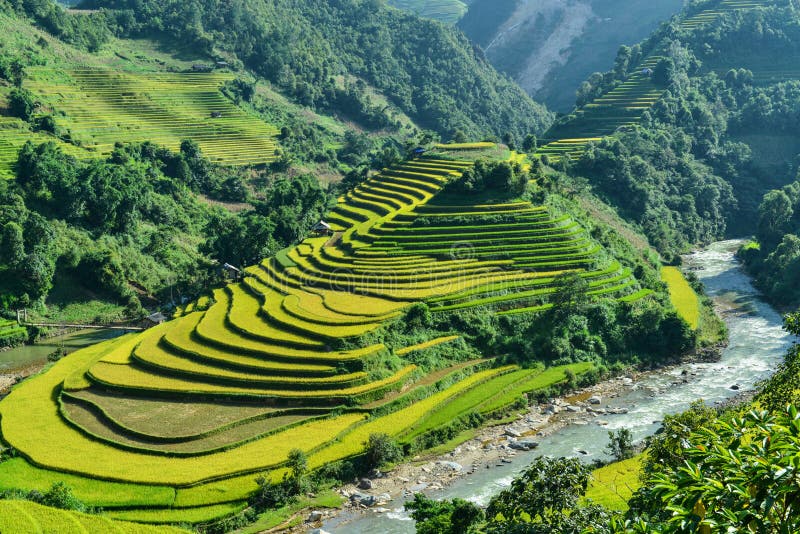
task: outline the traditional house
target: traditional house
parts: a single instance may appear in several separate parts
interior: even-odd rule
[[[324,221],[319,221],[312,229],[313,233],[318,236],[329,236],[333,234],[332,228],[329,224]]]
[[[223,271],[226,275],[228,277],[234,280],[239,280],[242,276],[241,270],[234,266],[228,263],[224,263],[222,267]]]

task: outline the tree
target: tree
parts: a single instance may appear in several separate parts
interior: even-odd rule
[[[512,524],[533,522],[557,527],[563,518],[564,513],[575,508],[581,496],[585,494],[590,478],[591,470],[575,458],[557,458],[539,457],[526,469],[524,473],[513,481],[510,487],[492,498],[487,509],[487,515],[491,521],[496,520]]]
[[[797,452],[800,445],[800,414],[795,406],[773,415],[767,412],[751,411],[740,417],[733,417],[730,421],[718,420],[712,426],[698,430],[688,437],[683,465],[652,476],[648,483],[653,489],[653,495],[672,514],[654,530],[667,533],[681,533],[740,532],[787,533],[800,531],[800,487],[797,470]]]
[[[369,436],[368,440],[365,444],[366,449],[365,454],[367,466],[370,468],[378,468],[390,463],[400,460],[403,456],[402,450],[398,444],[385,433],[374,433]]]
[[[551,302],[555,311],[565,314],[569,314],[580,308],[588,302],[588,284],[585,279],[578,274],[573,272],[569,272],[558,276],[555,280],[556,290],[551,298]]]
[[[763,247],[771,251],[781,239],[786,230],[786,226],[793,216],[793,206],[791,200],[785,192],[781,190],[773,190],[766,194],[759,208],[758,237]]]
[[[307,456],[302,450],[295,448],[288,453],[287,465],[290,471],[289,475],[284,480],[285,484],[290,495],[295,496],[303,493],[308,489],[309,483],[307,478],[308,466]]]
[[[633,457],[634,453],[632,434],[630,430],[626,428],[620,428],[615,432],[609,431],[608,434],[610,442],[606,445],[606,450],[608,454],[614,457],[616,461],[622,461]]]
[[[63,482],[57,482],[44,494],[40,504],[57,508],[82,512],[86,510],[86,505],[74,495],[72,489]]]
[[[8,107],[10,114],[27,122],[31,120],[34,112],[36,108],[36,104],[33,95],[28,90],[20,88],[14,88],[9,95],[8,100]]]
[[[25,258],[25,250],[24,245],[23,230],[21,226],[15,222],[9,221],[3,228],[0,237],[0,261],[11,268],[15,268],[19,266]]]
[[[484,512],[473,503],[460,499],[454,499],[450,501],[435,501],[426,497],[422,494],[416,493],[413,501],[405,503],[405,509],[411,511],[411,516],[416,522],[416,534],[468,534],[477,531],[478,524],[484,519]]]

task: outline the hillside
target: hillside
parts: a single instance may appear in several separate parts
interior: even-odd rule
[[[388,4],[396,8],[410,12],[422,17],[429,18],[448,24],[455,24],[468,10],[468,2],[463,2],[459,0],[389,0]]]
[[[774,58],[800,50],[797,5],[781,1],[745,2],[726,0],[695,8],[641,44],[618,54],[615,70],[603,76],[594,76],[582,86],[580,97],[586,104],[551,127],[538,153],[554,161],[569,155],[573,174],[588,178],[605,199],[616,206],[624,217],[637,223],[663,255],[687,249],[691,244],[731,236],[755,234],[756,240],[742,249],[742,255],[760,287],[775,304],[793,305],[800,301],[797,291],[798,236],[796,179],[798,175],[797,110],[800,105],[800,77],[795,60],[780,61]],[[679,194],[693,197],[692,204],[678,199]],[[756,48],[739,44],[757,42]]]
[[[477,0],[470,4],[468,13],[458,22],[458,26],[474,42],[482,48],[488,60],[500,71],[508,74],[536,100],[557,111],[569,112],[575,104],[575,90],[594,72],[604,72],[612,66],[612,59],[621,45],[633,45],[648,36],[652,31],[679,11],[683,5],[682,0],[661,0],[657,2],[642,0],[552,0],[533,2],[514,0]]]
[[[213,262],[249,262],[289,245],[314,224],[337,195],[322,182],[339,181],[344,175],[399,158],[406,144],[416,143],[421,131],[409,117],[370,88],[359,102],[366,109],[378,109],[382,118],[400,126],[386,131],[382,122],[365,124],[320,114],[288,98],[246,70],[216,65],[209,73],[204,67],[211,63],[205,55],[170,49],[150,40],[104,37],[104,44],[90,53],[75,37],[59,39],[19,13],[0,12],[0,47],[5,54],[0,64],[0,227],[5,231],[0,258],[0,308],[7,311],[24,305],[45,321],[104,322],[139,316],[142,307],[168,306],[200,290],[214,274]],[[237,230],[236,247],[221,245]],[[20,151],[27,142],[25,162],[19,166]],[[9,335],[3,340],[17,342],[25,336]]]
[[[166,36],[213,58],[220,57],[235,59],[301,103],[321,110],[334,111],[358,119],[364,112],[356,105],[366,91],[364,84],[371,86],[423,127],[451,139],[459,130],[471,138],[510,135],[513,140],[520,141],[529,133],[540,133],[551,123],[552,115],[479,57],[468,40],[447,26],[388,8],[379,2],[358,2],[351,0],[321,6],[316,2],[305,2],[240,0],[232,7],[213,0],[189,4],[176,0],[165,2],[146,2],[122,0],[86,0],[81,7],[109,9],[106,19],[113,19],[110,29],[120,36],[154,37],[161,40]]]
[[[652,355],[657,360],[691,338],[687,327],[668,307],[662,285],[644,286],[659,275],[634,256],[614,256],[609,229],[603,245],[558,205],[558,196],[541,206],[514,195],[498,196],[498,189],[466,194],[494,176],[527,179],[514,154],[494,145],[441,145],[425,157],[387,168],[343,195],[328,218],[336,234],[310,238],[247,269],[244,280],[224,286],[179,311],[176,318],[150,330],[79,351],[14,390],[0,405],[2,438],[23,457],[0,464],[0,486],[22,485],[31,490],[71,472],[66,481],[88,504],[105,507],[110,516],[152,522],[199,522],[240,512],[249,496],[258,491],[257,474],[277,484],[287,471],[287,454],[297,446],[306,454],[310,470],[362,455],[365,440],[375,433],[385,433],[412,450],[431,446],[443,428],[459,429],[468,413],[490,414],[514,404],[522,393],[555,387],[568,377],[588,373],[607,357],[577,343],[569,354],[546,348],[550,334],[540,321],[567,321],[563,314],[593,313],[585,310],[610,307],[630,325],[623,344],[611,350],[632,354],[657,350],[650,341],[655,334],[665,345]],[[537,356],[504,344],[521,329],[527,329]],[[505,364],[480,358],[481,350],[510,352]],[[58,451],[41,445],[57,434]],[[534,362],[557,360],[556,366],[545,369]]]
[[[189,531],[176,528],[166,527],[152,527],[134,523],[119,521],[102,516],[71,512],[50,508],[26,501],[4,500],[0,502],[0,526],[3,532],[13,532],[19,534],[30,534],[44,532],[75,533],[100,532],[113,532],[123,534],[181,534]]]

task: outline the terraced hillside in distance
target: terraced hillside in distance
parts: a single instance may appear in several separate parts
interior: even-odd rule
[[[467,3],[460,0],[389,0],[388,4],[392,6],[415,14],[422,17],[429,18],[448,24],[454,24],[467,12],[468,8]]]
[[[617,87],[571,114],[569,120],[558,123],[547,132],[542,140],[544,144],[537,151],[537,155],[547,155],[551,161],[557,161],[563,157],[578,159],[588,145],[614,133],[621,128],[631,127],[638,123],[645,112],[659,100],[666,90],[654,82],[652,74],[653,70],[662,58],[659,50],[644,59],[631,76]],[[684,30],[692,30],[712,23],[725,13],[738,10],[755,9],[773,4],[773,0],[722,0],[711,7],[680,21],[678,27]]]
[[[594,241],[584,228],[569,217],[526,202],[455,203],[451,195],[440,195],[443,185],[474,164],[466,155],[481,152],[477,145],[462,145],[382,170],[342,197],[328,219],[334,234],[307,238],[300,244],[246,269],[245,277],[180,310],[172,320],[146,331],[83,349],[58,362],[49,371],[25,382],[0,403],[2,438],[20,455],[0,465],[0,488],[44,489],[62,479],[89,505],[103,507],[110,517],[156,523],[196,523],[238,512],[257,488],[257,475],[278,482],[286,471],[287,454],[295,447],[306,452],[311,470],[359,454],[372,433],[385,433],[407,444],[469,412],[490,414],[516,403],[520,396],[564,381],[568,372],[579,375],[594,368],[591,362],[546,368],[495,364],[492,359],[449,361],[440,369],[423,369],[415,364],[423,351],[461,341],[457,332],[400,345],[377,342],[375,334],[422,301],[435,314],[481,306],[506,314],[529,313],[547,308],[559,274],[570,272],[585,278],[591,294],[633,302],[651,293]],[[518,156],[492,147],[509,159]]]
[[[44,105],[52,110],[58,128],[69,135],[72,141],[85,149],[89,155],[103,156],[110,153],[116,142],[133,143],[149,141],[175,151],[179,149],[182,140],[191,139],[197,142],[206,157],[216,163],[235,166],[264,164],[275,158],[277,129],[243,112],[220,92],[221,85],[234,78],[232,74],[221,72],[129,72],[100,68],[89,68],[69,70],[41,67],[30,69],[24,86],[38,96]]]
[[[82,148],[62,141],[44,133],[31,131],[30,126],[20,119],[14,117],[0,116],[0,178],[14,178],[13,166],[16,163],[20,148],[28,141],[38,144],[46,142],[56,142],[64,152],[79,158],[92,158],[93,154]]]

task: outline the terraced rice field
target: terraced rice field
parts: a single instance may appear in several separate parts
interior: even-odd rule
[[[149,527],[144,525],[115,520],[108,516],[93,515],[66,511],[48,507],[26,501],[4,500],[0,502],[0,532],[23,534],[48,533],[73,534],[81,534],[105,532],[123,534],[179,534],[189,532],[182,529],[166,527]]]
[[[697,329],[699,325],[700,311],[700,303],[697,294],[685,278],[682,272],[676,267],[667,266],[662,268],[661,275],[663,280],[669,288],[670,300],[680,316],[690,325],[692,329]]]
[[[183,139],[191,139],[197,142],[206,157],[219,164],[236,166],[265,164],[275,158],[277,129],[242,111],[226,98],[219,90],[223,83],[234,77],[229,73],[172,73],[162,72],[136,73],[97,68],[87,68],[68,71],[39,67],[30,69],[24,86],[38,96],[45,106],[54,110],[54,117],[60,129],[69,133],[74,142],[86,150],[75,152],[79,156],[100,156],[110,153],[116,142],[134,143],[150,141],[176,151]]]
[[[26,142],[30,141],[34,143],[55,142],[67,153],[80,158],[91,158],[94,154],[74,145],[65,143],[46,134],[31,131],[28,124],[17,118],[0,116],[0,179],[14,178],[14,167],[17,161],[19,151]]]
[[[547,308],[559,274],[573,271],[586,278],[594,295],[634,301],[647,295],[627,270],[606,256],[585,230],[571,219],[526,202],[452,205],[436,199],[446,181],[456,178],[473,162],[422,158],[385,169],[344,196],[328,218],[339,238],[315,237],[247,269],[244,281],[221,288],[180,310],[171,322],[77,352],[18,388],[0,404],[0,425],[4,439],[23,456],[0,466],[0,488],[19,484],[40,491],[62,476],[80,498],[109,510],[110,517],[148,522],[199,522],[238,511],[256,487],[256,475],[279,481],[290,449],[297,447],[307,452],[311,468],[359,454],[371,432],[384,432],[408,442],[473,410],[490,414],[514,403],[521,395],[565,380],[565,369],[491,368],[490,361],[463,362],[427,376],[409,361],[377,374],[370,363],[393,352],[400,360],[459,338],[450,334],[400,348],[365,342],[369,334],[400,317],[412,303],[423,301],[436,313],[482,306],[508,314]],[[449,386],[407,406],[397,401],[407,391],[429,391],[433,380],[460,378]],[[591,366],[583,363],[571,369],[579,374]]]
[[[626,80],[612,90],[574,112],[573,118],[566,122],[554,125],[541,140],[545,143],[536,151],[539,156],[547,155],[551,161],[556,162],[563,158],[578,159],[589,145],[622,129],[633,127],[640,121],[645,111],[654,105],[663,95],[666,90],[654,83],[651,72],[662,58],[663,51],[658,51],[644,59],[641,63]],[[733,11],[753,9],[774,4],[774,0],[720,0],[710,7],[690,17],[681,20],[678,25],[680,30],[688,31],[700,28],[716,20],[722,15]]]
[[[394,7],[416,14],[420,16],[437,20],[449,24],[455,24],[467,12],[468,8],[467,4],[460,0],[389,0],[389,4]]]

